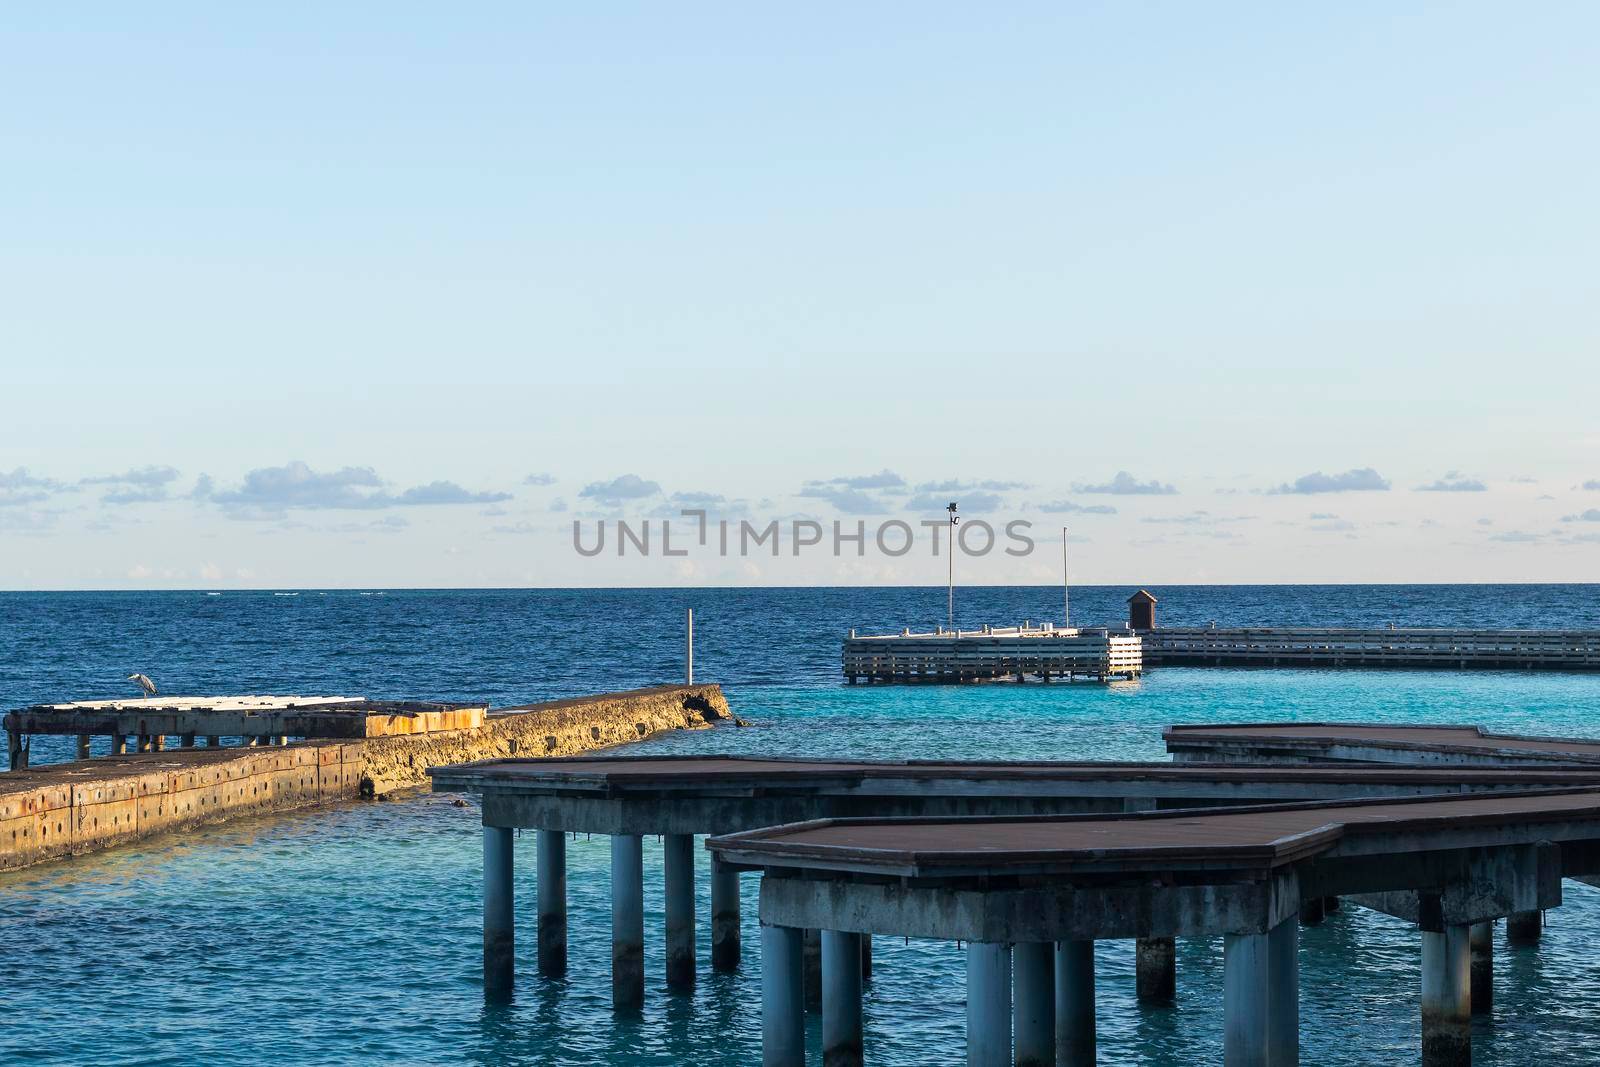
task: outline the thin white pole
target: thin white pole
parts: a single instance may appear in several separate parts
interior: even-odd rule
[[[1063,526],[1062,531],[1063,564],[1064,626],[1070,629],[1070,598],[1068,570],[1067,527]]]
[[[953,564],[956,547],[956,529],[958,521],[956,511],[956,506],[953,502],[948,509],[950,513],[948,554],[947,567],[948,571],[947,580],[947,621],[952,633],[958,634],[954,627],[953,616]]]
[[[692,685],[694,681],[694,613],[692,607],[687,609],[686,650],[686,684]]]

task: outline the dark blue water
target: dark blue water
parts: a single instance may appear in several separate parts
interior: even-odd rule
[[[673,733],[633,749],[964,758],[1163,758],[1158,730],[1169,722],[1283,718],[1479,722],[1500,728],[1600,736],[1600,677],[1498,673],[1153,670],[1139,683],[1104,686],[842,687],[837,642],[849,628],[889,631],[943,622],[943,589],[764,590],[316,593],[0,594],[0,707],[130,693],[124,675],[142,669],[168,692],[332,692],[517,702],[674,680],[682,673],[682,609],[695,607],[697,676],[726,682],[730,700],[755,728]],[[607,846],[602,838],[570,845],[573,974],[561,983],[532,978],[531,932],[521,940],[523,982],[512,1006],[486,1011],[479,986],[478,813],[433,796],[225,826],[0,877],[0,971],[8,1024],[0,1029],[0,1063],[320,1063],[745,1064],[759,1061],[758,979],[751,919],[742,974],[704,977],[693,996],[668,996],[661,982],[659,850],[647,843],[649,1007],[641,1022],[616,1027],[608,1011]],[[1600,627],[1600,586],[1393,587],[1156,587],[1162,619],[1171,623],[1546,626]],[[1417,1061],[1417,937],[1403,923],[1350,907],[1303,936],[1303,1063],[1350,1065]],[[1594,1063],[1600,1030],[1600,894],[1571,883],[1542,946],[1499,952],[1496,1014],[1475,1033],[1479,1064]],[[1145,1009],[1133,1000],[1131,947],[1116,941],[1099,946],[1101,1062],[1176,1065],[1220,1059],[1220,944],[1183,942],[1177,1006]],[[880,940],[866,1011],[870,1063],[903,1065],[960,1062],[963,1031],[961,957],[953,944]],[[957,615],[964,626],[1057,617],[1058,588],[960,589]],[[1129,588],[1073,590],[1075,620],[1120,621]],[[70,743],[38,740],[34,759],[67,758]],[[532,901],[531,863],[519,868],[519,902]]]

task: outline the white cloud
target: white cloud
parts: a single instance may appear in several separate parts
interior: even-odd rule
[[[1392,484],[1371,467],[1348,470],[1340,474],[1330,475],[1318,471],[1302,476],[1291,483],[1282,484],[1267,491],[1272,494],[1311,494],[1354,491],[1388,491]]]
[[[1075,483],[1072,487],[1075,492],[1084,493],[1122,495],[1173,495],[1179,491],[1173,486],[1154,479],[1146,482],[1140,482],[1127,471],[1119,471],[1109,482],[1098,484],[1089,484]]]

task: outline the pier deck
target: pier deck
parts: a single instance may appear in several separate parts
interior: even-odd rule
[[[1404,725],[1360,723],[1263,723],[1259,724],[1175,725],[1162,732],[1168,750],[1175,760],[1220,761],[1262,763],[1355,762],[1450,766],[1600,764],[1600,739],[1542,737],[1495,733],[1470,725]]]
[[[1246,627],[1161,627],[1138,631],[1146,666],[1322,667],[1545,670],[1580,671],[1600,670],[1600,631],[1536,630]]]

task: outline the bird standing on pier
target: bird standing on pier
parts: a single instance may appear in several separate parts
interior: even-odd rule
[[[136,683],[141,690],[144,696],[156,695],[157,688],[154,682],[145,674],[136,672],[129,675],[126,680]]]

